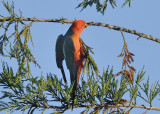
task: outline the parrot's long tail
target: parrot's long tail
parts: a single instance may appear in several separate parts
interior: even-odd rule
[[[65,84],[66,82],[67,84],[66,76],[65,75],[63,66],[62,65],[60,69],[62,74]]]
[[[73,97],[72,108],[73,111],[74,105],[74,100],[76,96],[77,92],[79,79],[81,71],[81,67],[79,68],[78,69],[76,73],[76,76],[74,77],[77,77],[73,80],[75,80],[73,88],[73,92],[72,90],[73,94],[72,93]]]
[[[72,111],[74,107],[74,100],[76,96],[77,90],[77,71],[75,72],[70,72],[71,81],[72,87],[73,85],[72,94],[71,92],[72,96],[71,95],[72,98]]]
[[[74,107],[74,100],[76,96],[77,91],[76,88],[76,84],[74,84],[73,91],[72,90],[73,94],[72,92],[73,97],[72,106],[72,111]]]

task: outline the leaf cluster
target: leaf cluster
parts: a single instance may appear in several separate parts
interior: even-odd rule
[[[127,45],[126,40],[125,42],[125,38],[122,31],[121,32],[121,33],[123,37],[124,45],[121,52],[118,56],[119,57],[123,57],[122,68],[122,70],[114,75],[114,77],[119,76],[117,75],[123,74],[123,77],[126,78],[128,78],[133,84],[134,76],[135,71],[136,72],[135,68],[130,65],[133,61],[134,62],[133,56],[135,55],[129,51]]]
[[[92,75],[94,72],[98,78],[99,74],[99,70],[98,67],[96,63],[92,57],[92,56],[90,55],[95,53],[93,52],[91,47],[87,46],[82,39],[83,38],[80,38],[81,46],[83,50],[84,53],[83,54],[85,57],[85,61],[83,69],[83,75],[84,75],[86,71],[87,76],[89,76],[91,71]]]
[[[36,108],[41,106],[47,107],[46,103],[45,105],[45,99],[46,101],[44,90],[46,87],[47,83],[43,78],[39,79],[36,77],[37,78],[23,79],[21,75],[21,74],[18,73],[14,74],[12,68],[7,65],[8,64],[3,63],[3,71],[4,72],[0,73],[0,86],[4,88],[4,89],[5,90],[1,91],[3,95],[0,98],[0,111],[4,110],[8,110],[11,112],[19,110],[24,111],[29,108],[28,113],[32,113],[35,109],[36,106]]]
[[[80,3],[77,7],[77,8],[82,7],[82,10],[81,11],[86,8],[88,7],[86,6],[90,6],[91,7],[94,3],[96,5],[96,9],[98,13],[99,12],[103,14],[103,16],[105,12],[107,7],[108,7],[108,5],[109,3],[112,7],[113,8],[117,6],[117,2],[116,4],[117,0],[102,0],[104,1],[96,0],[82,0],[84,1]],[[131,6],[131,0],[125,0],[125,1],[122,6],[122,7],[126,5],[126,4],[130,4],[128,5]]]
[[[158,82],[155,82],[155,83],[150,86],[152,87],[149,87],[149,78],[148,76],[147,82],[142,85],[138,85],[140,86],[140,88],[146,96],[146,97],[145,99],[144,94],[143,96],[141,92],[138,92],[138,96],[142,98],[142,99],[148,103],[149,103],[150,107],[152,107],[152,102],[155,97],[160,93],[160,88],[157,86],[159,86]]]
[[[17,15],[14,11],[14,3],[11,4],[13,5],[9,5],[9,2],[7,2],[3,1],[3,4],[7,10],[10,16],[3,18],[3,20],[4,21],[0,22],[0,29],[3,29],[4,31],[5,32],[1,35],[0,36],[0,54],[4,57],[8,57],[11,59],[13,58],[17,60],[19,68],[19,74],[20,72],[22,76],[26,77],[27,76],[28,78],[31,73],[30,66],[30,62],[32,62],[39,67],[40,67],[37,63],[34,57],[29,48],[28,43],[30,41],[31,41],[33,45],[33,43],[30,29],[32,25],[35,22],[32,22],[28,24],[24,24],[21,20],[22,16],[22,12],[20,12],[20,16]],[[14,27],[14,31],[13,29]],[[14,41],[13,39],[14,37]]]

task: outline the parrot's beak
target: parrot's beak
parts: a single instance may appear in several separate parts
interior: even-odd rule
[[[85,28],[87,28],[87,24],[85,24]]]

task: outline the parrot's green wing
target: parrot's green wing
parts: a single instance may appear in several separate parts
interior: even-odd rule
[[[64,71],[62,63],[64,59],[63,50],[63,46],[65,37],[61,34],[61,35],[58,36],[56,43],[55,51],[56,53],[56,59],[57,67],[61,70],[63,78],[65,83],[67,83],[66,77]]]
[[[62,67],[62,61],[64,60],[63,49],[64,37],[61,33],[61,35],[59,35],[56,42],[56,46],[55,50],[56,54],[56,59],[57,67],[60,68]]]
[[[76,68],[74,54],[74,46],[73,41],[71,37],[66,37],[64,41],[63,51],[65,60],[66,61],[66,65],[70,72],[70,77],[72,85],[73,83],[76,79]]]

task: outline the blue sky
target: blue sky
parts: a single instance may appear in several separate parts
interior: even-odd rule
[[[81,8],[75,9],[80,1],[74,0],[59,0],[55,1],[51,0],[44,1],[40,0],[15,0],[15,10],[18,14],[20,8],[24,17],[31,17],[49,19],[54,19],[58,18],[63,17],[70,20],[78,19],[82,19],[88,22],[92,21],[95,22],[100,22],[108,24],[115,25],[126,28],[131,29],[159,38],[159,30],[160,22],[159,24],[160,16],[159,17],[160,6],[159,8],[160,1],[156,0],[154,2],[147,0],[143,0],[135,1],[137,0],[132,0],[132,6],[129,8],[127,4],[125,7],[121,8],[123,1],[119,2],[118,0],[118,8],[112,9],[109,3],[108,8],[104,15],[97,13],[95,5],[93,7],[89,7],[80,12]],[[121,70],[122,58],[117,57],[120,53],[123,46],[123,40],[120,32],[106,28],[102,27],[89,26],[82,32],[81,36],[86,44],[93,48],[94,53],[93,57],[97,64],[100,70],[101,75],[104,68],[105,69],[109,66],[114,68],[114,74]],[[33,71],[32,71],[35,76],[45,75],[50,72],[59,76],[59,78],[62,78],[60,70],[57,68],[55,60],[55,46],[56,40],[58,35],[63,34],[68,30],[70,24],[50,23],[37,22],[32,25],[31,31],[33,39],[34,44],[34,48],[31,47],[34,55],[38,62],[42,68],[40,69],[33,67]],[[160,60],[159,62],[160,54],[159,52],[160,46],[158,43],[142,38],[137,40],[138,36],[132,35],[128,33],[124,33],[129,50],[130,51],[135,54],[133,66],[136,68],[137,73],[145,66],[144,68],[146,72],[145,78],[147,79],[148,75],[150,76],[150,84],[156,81],[160,80],[159,72],[160,66]],[[0,2],[0,14],[7,16],[5,9]],[[153,106],[160,107],[160,103],[156,98],[153,102]],[[143,113],[145,110],[134,109],[131,113]],[[65,113],[67,114],[76,112],[78,113],[82,109],[76,109],[71,112],[70,110]],[[149,111],[148,114],[153,113],[158,114],[158,111]],[[12,67],[15,62],[11,62],[6,59],[4,60],[8,61]],[[140,106],[141,104],[146,104],[146,103],[139,101]],[[69,73],[65,67],[65,70],[69,76]],[[46,111],[46,113],[51,113],[51,111]],[[68,75],[67,79],[70,80]]]

